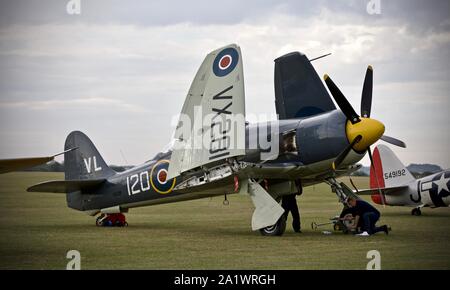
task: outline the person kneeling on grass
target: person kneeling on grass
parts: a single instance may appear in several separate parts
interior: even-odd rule
[[[359,235],[366,236],[371,235],[381,231],[383,231],[387,234],[389,233],[389,229],[387,225],[384,225],[380,227],[377,227],[376,224],[380,217],[380,212],[374,207],[367,202],[360,199],[356,199],[352,197],[348,197],[347,201],[348,205],[352,208],[355,218],[354,226],[358,225],[359,220],[362,219],[362,230],[361,228],[362,233]]]

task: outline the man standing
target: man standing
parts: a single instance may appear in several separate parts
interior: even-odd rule
[[[355,218],[354,226],[358,225],[360,219],[362,219],[362,232],[363,230],[362,236],[366,236],[374,234],[378,232],[383,231],[387,234],[389,233],[389,229],[387,225],[384,225],[380,227],[377,227],[376,224],[380,217],[380,212],[375,208],[367,202],[360,199],[356,199],[353,197],[349,197],[347,200],[348,204],[353,210]]]
[[[299,180],[294,183],[296,183],[297,191],[299,192],[292,194],[283,196],[282,199],[282,206],[285,211],[284,215],[287,220],[290,211],[291,212],[293,219],[292,226],[295,232],[300,233],[301,233],[301,228],[300,215],[296,199],[296,195],[301,195],[302,193],[302,186]]]

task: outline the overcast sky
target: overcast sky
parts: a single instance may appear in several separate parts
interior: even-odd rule
[[[405,1],[381,0],[381,14],[370,15],[365,8],[369,0],[329,1],[135,1],[81,0],[81,15],[69,15],[66,10],[68,0],[0,1],[0,158],[46,155],[62,151],[66,135],[74,130],[81,130],[91,138],[109,164],[139,164],[154,156],[170,139],[174,129],[170,124],[173,116],[179,113],[194,75],[208,52],[230,43],[237,43],[243,52],[247,114],[274,114],[273,60],[282,54],[293,51],[301,51],[311,58],[330,52],[331,56],[313,63],[320,76],[327,72],[338,85],[358,112],[365,70],[369,63],[374,66],[374,84],[372,116],[386,124],[386,134],[407,142],[408,149],[392,148],[405,163],[434,163],[446,168],[450,167],[450,133],[449,129],[450,95],[450,1]],[[366,157],[362,163],[369,164]]]

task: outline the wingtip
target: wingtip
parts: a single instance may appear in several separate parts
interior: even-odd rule
[[[373,69],[372,65],[369,65],[368,68],[369,70],[373,71]]]
[[[323,79],[326,80],[329,78],[328,74],[324,74]]]

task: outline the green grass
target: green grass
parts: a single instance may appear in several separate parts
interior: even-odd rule
[[[323,235],[321,230],[332,230],[330,225],[315,231],[310,228],[311,221],[326,222],[331,217],[339,213],[341,206],[327,185],[323,184],[307,188],[302,196],[297,199],[301,210],[303,234],[293,233],[289,218],[286,233],[281,237],[263,237],[257,232],[252,232],[250,226],[253,207],[249,197],[236,195],[229,196],[230,205],[222,206],[222,197],[133,209],[127,216],[130,226],[126,228],[101,228],[94,226],[94,217],[66,208],[65,195],[25,192],[26,187],[43,180],[63,178],[60,173],[28,173],[0,174],[0,269],[65,269],[67,261],[66,254],[68,250],[75,249],[81,252],[81,268],[86,269],[365,269],[368,260],[366,256],[367,251],[374,249],[381,252],[381,268],[386,269],[450,269],[450,212],[449,208],[437,209],[424,209],[421,217],[410,216],[410,207],[379,207],[382,213],[381,222],[391,225],[394,231],[388,236],[381,234],[365,238],[335,232],[331,235]],[[360,187],[367,187],[367,178],[355,178]]]

